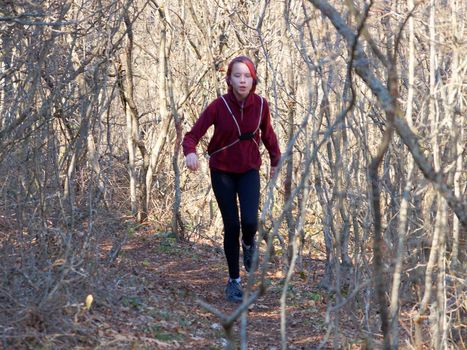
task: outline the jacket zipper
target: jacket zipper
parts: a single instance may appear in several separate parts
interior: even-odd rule
[[[244,103],[242,100],[241,109],[241,121],[243,124],[243,111]]]

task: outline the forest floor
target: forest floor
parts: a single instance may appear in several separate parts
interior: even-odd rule
[[[87,337],[91,349],[223,349],[227,341],[221,319],[202,306],[199,299],[228,316],[239,306],[228,302],[224,298],[227,270],[223,250],[211,242],[179,242],[169,235],[144,230],[132,235],[127,241],[114,263],[101,272],[105,275],[105,286],[94,294],[94,302],[89,312],[80,314],[81,325],[88,328]],[[317,286],[324,272],[324,262],[319,258],[304,258],[301,272],[295,273],[288,288],[286,312],[288,349],[316,349],[322,341],[327,329],[325,319],[327,304],[333,298]],[[279,263],[272,262],[268,273],[266,293],[251,306],[248,312],[247,337],[248,349],[281,349],[281,310],[280,301],[284,280]],[[340,332],[339,348],[353,349],[362,348],[364,336],[352,326],[356,322],[347,322],[348,315],[342,315],[340,322]],[[240,320],[233,325],[237,347],[240,342]],[[336,348],[331,339],[323,345],[323,349]],[[243,284],[248,278],[243,270],[241,274]],[[88,348],[81,343],[78,347],[82,349]],[[264,242],[259,251],[265,248]]]

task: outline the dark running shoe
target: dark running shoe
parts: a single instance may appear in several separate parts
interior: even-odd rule
[[[233,280],[228,282],[226,287],[225,289],[226,299],[231,302],[239,303],[242,302],[243,298],[243,292],[239,283]]]
[[[255,251],[255,242],[253,239],[252,243],[248,249],[242,240],[243,254],[243,258],[244,266],[247,272],[250,272],[253,261],[253,259]]]

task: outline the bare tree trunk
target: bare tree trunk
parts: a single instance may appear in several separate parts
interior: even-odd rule
[[[158,84],[159,106],[159,111],[162,124],[157,134],[157,138],[155,133],[152,134],[150,157],[148,170],[145,179],[147,193],[146,198],[147,206],[149,206],[154,173],[156,169],[158,162],[167,139],[171,123],[173,118],[173,114],[169,114],[169,101],[167,81],[168,80],[167,25],[167,21],[164,9],[156,1],[152,0],[151,1],[156,7],[161,21],[160,42],[158,55],[159,61]]]
[[[353,162],[346,156],[352,153],[348,151],[349,143],[349,139],[347,134],[348,124],[347,120],[343,120],[341,130],[338,134],[339,139],[338,144],[339,149],[336,149],[336,159],[338,166],[338,172],[340,173],[337,177],[337,203],[341,220],[341,227],[339,231],[339,237],[337,241],[338,249],[337,255],[340,259],[340,264],[339,268],[341,273],[347,277],[351,273],[352,263],[349,255],[350,225],[349,205],[346,198],[349,196],[349,188],[351,184],[350,177],[351,172],[348,165]],[[342,109],[345,109],[347,105],[352,105],[354,97],[351,87],[351,75],[347,72],[343,88],[342,97]]]
[[[0,111],[2,116],[0,119],[0,130],[4,129],[4,125],[9,125],[13,120],[13,116],[9,114],[12,112],[8,110],[8,106],[12,103],[14,87],[10,72],[9,72],[12,67],[13,61],[13,49],[10,36],[8,30],[2,30],[1,38],[2,50],[2,59],[0,63],[0,69],[1,73],[6,72],[3,77],[2,87],[0,91],[0,103],[1,109]]]
[[[389,124],[383,136],[383,140],[376,155],[371,162],[369,170],[369,175],[371,183],[372,205],[374,217],[374,234],[373,243],[374,265],[374,277],[376,288],[377,299],[379,306],[379,310],[381,321],[381,328],[384,338],[384,350],[390,349],[390,338],[388,320],[388,314],[387,307],[384,275],[385,275],[383,258],[384,242],[382,235],[382,219],[380,197],[379,179],[377,174],[379,165],[380,165],[386,152],[392,137],[393,129]]]
[[[293,210],[294,206],[291,206],[290,209],[286,215],[286,221],[288,233],[288,244],[287,255],[288,263],[289,265],[292,259],[295,239],[294,240],[295,228],[295,222],[293,214]],[[291,197],[293,177],[293,168],[294,164],[293,159],[293,155],[286,160],[286,171],[284,179],[284,202],[287,202]],[[289,143],[293,137],[294,132],[295,103],[292,96],[288,107],[289,107],[287,115],[288,117],[288,129],[287,131],[288,139]],[[290,84],[293,85],[293,73],[289,75],[290,80],[291,80]],[[294,93],[292,91],[291,94],[293,97]]]
[[[386,130],[384,131],[383,138],[378,148],[377,153],[373,158],[369,167],[369,176],[371,183],[371,206],[373,210],[374,218],[374,236],[373,240],[374,268],[374,277],[376,288],[376,293],[381,321],[381,329],[384,339],[384,343],[383,347],[387,350],[391,349],[391,337],[389,325],[386,295],[385,280],[386,272],[384,268],[384,240],[382,236],[382,214],[379,183],[378,169],[381,164],[388,149],[394,133],[394,121],[396,117],[395,113],[398,94],[398,82],[396,54],[392,49],[392,45],[388,45],[388,59],[389,63],[388,72],[388,90],[394,109],[386,111]],[[372,4],[371,2],[367,12]]]
[[[84,142],[88,136],[89,113],[91,110],[91,102],[92,96],[84,94],[87,97],[82,99],[80,127],[75,136],[70,132],[72,146],[71,147],[72,150],[70,159],[67,165],[67,168],[65,176],[63,192],[63,202],[68,205],[70,219],[73,219],[73,207],[75,203],[76,188],[75,187],[75,174],[78,163],[78,158],[81,153]],[[71,60],[75,69],[79,69],[80,61],[77,52],[76,53],[77,48],[75,43],[69,42],[71,49]],[[83,72],[76,77],[79,87],[82,92],[89,91],[89,88],[87,84]]]
[[[158,8],[159,14],[162,21],[160,58],[163,69],[163,75],[165,82],[164,86],[168,89],[164,92],[169,99],[175,126],[176,135],[172,159],[172,165],[174,172],[174,192],[175,192],[172,210],[172,231],[176,236],[178,240],[185,239],[184,227],[180,211],[181,203],[180,174],[179,162],[178,161],[181,147],[182,137],[182,119],[179,115],[175,101],[172,75],[169,72],[168,66],[169,58],[169,52],[166,47],[167,37],[167,28],[169,23],[169,19],[163,8]]]
[[[127,43],[125,49],[125,57],[124,61],[125,67],[125,73],[119,68],[120,89],[120,93],[125,112],[127,125],[127,136],[128,158],[129,162],[128,166],[130,179],[130,197],[131,213],[136,217],[139,222],[146,221],[148,214],[148,206],[146,184],[146,177],[149,165],[149,158],[143,141],[140,134],[139,114],[134,97],[133,66],[133,51],[134,41],[132,23],[126,13],[124,20],[127,31]],[[136,162],[137,150],[139,150],[142,160],[140,174],[138,174],[138,167]],[[138,200],[138,186],[139,188],[140,197]]]
[[[450,87],[445,94],[449,95],[445,98],[451,117],[449,122],[451,131],[452,138],[455,142],[455,147],[453,151],[455,162],[455,170],[453,178],[454,193],[457,198],[463,196],[466,186],[462,184],[462,175],[464,168],[463,158],[465,143],[465,127],[458,127],[457,120],[459,116],[462,120],[462,107],[459,102],[459,98],[462,94],[462,82],[467,72],[467,66],[464,64],[462,68],[461,48],[455,48],[452,55],[452,74]],[[461,227],[458,217],[453,217],[453,239],[451,255],[451,264],[456,272],[462,272],[457,270],[462,270],[462,263],[466,261],[467,255],[467,228]],[[451,1],[451,20],[453,36],[458,40],[463,36],[463,30],[465,22],[458,21],[458,15],[462,9],[459,5],[458,1]],[[463,62],[465,63],[465,56]]]
[[[303,195],[299,205],[299,218],[298,222],[296,226],[297,230],[294,235],[294,238],[292,244],[292,253],[289,268],[283,286],[280,301],[281,309],[281,346],[282,350],[286,350],[288,342],[287,341],[287,330],[286,326],[287,322],[286,315],[286,300],[288,292],[289,285],[292,277],[294,273],[300,244],[300,236],[298,232],[303,229],[303,225],[310,191],[309,192],[309,187],[303,188]]]
[[[436,307],[433,308],[435,313],[434,318],[435,321],[433,325],[434,331],[432,344],[434,349],[448,349],[447,336],[448,321],[447,320],[447,287],[446,283],[447,279],[446,272],[446,230],[442,229],[440,231],[440,239],[437,249],[439,249],[437,267],[438,267],[436,287],[437,292],[436,295]],[[442,228],[447,227],[447,205],[444,199],[440,198],[441,202],[439,206],[440,214],[437,218],[441,222],[437,223]]]
[[[128,169],[130,184],[129,182],[130,190],[130,208],[132,217],[137,215],[137,181],[136,158],[136,146],[134,140],[132,136],[135,132],[134,130],[135,124],[134,126],[127,104],[124,89],[125,89],[124,84],[124,73],[120,60],[117,64],[117,69],[118,81],[120,97],[125,114],[126,118],[127,133],[126,136],[128,155]]]
[[[172,162],[174,171],[174,181],[175,191],[173,209],[172,226],[172,230],[176,235],[177,239],[181,240],[185,239],[184,227],[180,211],[181,203],[180,174],[180,170],[178,162],[180,151],[182,139],[182,130],[181,119],[176,110],[174,110],[174,114],[176,134],[176,138],[174,148],[174,153]]]
[[[391,349],[397,349],[399,340],[399,321],[400,303],[400,296],[401,274],[405,256],[406,244],[406,238],[408,225],[410,194],[413,184],[412,178],[414,175],[414,163],[413,158],[409,156],[407,159],[407,168],[406,183],[403,191],[401,200],[399,218],[398,239],[396,253],[395,264],[392,281],[390,305],[391,339]],[[411,15],[408,22],[409,32],[409,36],[408,49],[409,53],[408,70],[408,87],[405,118],[409,127],[413,127],[412,119],[414,88],[415,49],[414,46],[414,21]],[[408,0],[408,7],[410,11],[414,8],[413,0]]]
[[[327,190],[325,175],[321,166],[317,163],[315,186],[318,197],[324,213],[323,224],[323,232],[325,244],[326,254],[325,274],[320,282],[320,286],[325,288],[332,289],[334,281],[335,273],[334,269],[337,257],[334,250],[333,237],[335,238],[333,222],[333,209],[334,203],[331,196]],[[330,77],[325,83],[324,77],[320,77],[321,88],[322,92],[322,99],[320,105],[320,110],[321,118],[323,118],[327,121],[329,129],[331,124],[331,118],[330,103],[328,95],[329,93],[329,87],[333,70],[331,67]],[[326,143],[327,159],[330,164],[334,163],[331,142]],[[330,134],[332,140],[333,133]]]
[[[94,140],[94,136],[89,132],[87,139],[87,151],[88,157],[92,171],[94,172],[97,180],[98,196],[104,196],[105,192],[105,184],[102,178],[102,173],[101,168],[99,162],[99,154],[96,148],[96,144]]]
[[[296,91],[298,80],[297,74],[293,64],[294,57],[293,53],[294,43],[292,40],[287,40],[282,46],[291,53],[283,59],[282,65],[286,67],[284,74],[288,81],[283,83],[285,92],[287,96],[286,108],[287,122],[286,132],[287,142],[290,143],[294,137],[297,108],[297,100]],[[293,213],[296,205],[292,205],[285,216],[287,228],[288,243],[287,252],[287,259],[286,263],[290,266],[292,259],[295,240],[294,235],[297,233],[296,228],[296,221]],[[285,165],[286,169],[283,182],[284,186],[284,203],[288,202],[292,195],[292,189],[294,181],[294,153],[286,159]],[[289,5],[285,1],[283,11],[284,27],[282,37],[289,37],[287,33],[291,30],[290,25],[290,12]],[[298,256],[298,263],[300,266],[300,252],[297,252]],[[265,10],[268,2],[264,2],[263,14]],[[278,83],[275,80],[274,86]],[[258,24],[258,31],[260,29]]]
[[[422,332],[422,322],[426,318],[425,314],[428,308],[428,304],[430,300],[432,291],[432,286],[433,272],[437,259],[438,249],[439,243],[440,229],[439,225],[435,225],[430,252],[429,259],[426,267],[425,274],[424,292],[423,297],[420,303],[419,310],[417,314],[414,318],[415,334],[415,344],[417,349],[423,349],[424,338]],[[438,213],[439,216],[439,210]]]

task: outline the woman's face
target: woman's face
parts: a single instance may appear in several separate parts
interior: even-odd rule
[[[253,78],[247,65],[241,62],[235,62],[232,68],[232,72],[230,78],[230,83],[233,92],[236,97],[239,101],[243,101],[248,95],[253,85]]]

